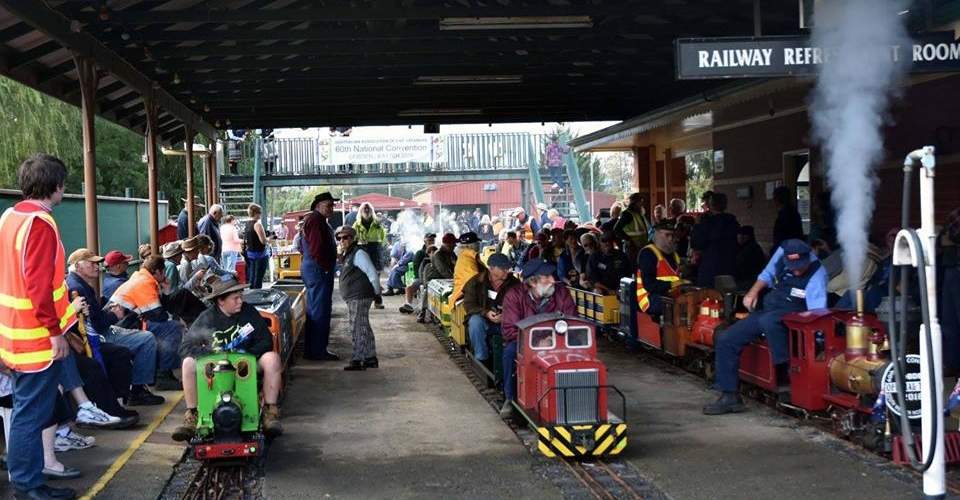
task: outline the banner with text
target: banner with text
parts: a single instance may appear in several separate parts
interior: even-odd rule
[[[438,135],[426,135],[421,137],[369,138],[334,137],[318,141],[320,164],[327,165],[365,164],[438,163],[446,163],[446,155],[443,137]]]
[[[830,52],[814,46],[807,37],[759,37],[755,38],[713,38],[679,39],[675,41],[677,79],[695,79],[798,76],[814,75],[820,65],[830,61]],[[916,73],[945,72],[960,72],[960,42],[955,41],[952,32],[938,32],[924,35],[913,42],[912,46],[892,46],[888,48],[890,56],[893,60],[909,67],[909,71]]]

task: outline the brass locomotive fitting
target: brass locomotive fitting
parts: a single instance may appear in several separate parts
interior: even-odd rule
[[[870,337],[872,333],[872,329],[865,324],[863,320],[863,291],[858,289],[856,293],[856,298],[857,312],[851,321],[846,324],[846,352],[848,361],[854,357],[867,355],[871,346]]]
[[[878,394],[880,390],[880,375],[888,363],[888,360],[877,360],[860,357],[849,359],[843,354],[832,357],[828,365],[831,380],[834,386],[844,391],[859,394]]]

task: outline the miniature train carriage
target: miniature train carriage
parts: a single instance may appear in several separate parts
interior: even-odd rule
[[[260,430],[260,412],[258,386],[257,359],[249,354],[234,352],[220,352],[200,357],[196,361],[198,423],[196,436],[192,442],[195,456],[198,460],[240,459],[256,456],[261,453],[263,439]]]
[[[567,317],[557,313],[548,313],[527,318],[517,323],[519,329],[517,367],[517,404],[527,420],[535,427],[539,438],[538,448],[545,456],[576,458],[619,454],[626,446],[626,423],[607,409],[610,393],[619,396],[621,416],[625,410],[625,398],[617,388],[607,384],[606,366],[598,359],[594,324],[579,318]]]

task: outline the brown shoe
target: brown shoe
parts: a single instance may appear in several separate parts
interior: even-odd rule
[[[196,432],[198,422],[197,409],[187,409],[184,416],[184,420],[183,424],[175,429],[172,435],[172,439],[179,442],[187,441],[193,438]]]
[[[264,434],[271,437],[275,437],[281,435],[283,432],[282,426],[280,422],[280,411],[278,406],[268,404],[264,406],[263,415],[263,426]]]

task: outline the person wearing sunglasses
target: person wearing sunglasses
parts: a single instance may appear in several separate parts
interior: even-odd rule
[[[338,243],[341,267],[339,287],[342,296],[347,305],[349,325],[353,341],[353,353],[350,363],[343,369],[349,371],[359,371],[368,368],[378,368],[379,364],[377,359],[374,334],[369,321],[369,311],[375,299],[380,293],[380,284],[378,274],[369,255],[357,242],[355,229],[348,226],[341,226],[336,232],[336,239]]]

